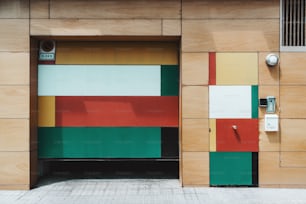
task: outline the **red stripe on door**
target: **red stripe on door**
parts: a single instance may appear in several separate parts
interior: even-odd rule
[[[97,126],[101,127],[102,126],[112,127],[117,126],[123,127],[127,126],[142,127],[146,126],[150,127],[154,126],[159,127],[178,127],[178,96],[117,96],[113,97],[107,96],[58,96],[56,99],[56,126],[84,127],[85,126],[92,127]]]
[[[216,53],[214,52],[210,52],[209,55],[209,85],[216,85]]]

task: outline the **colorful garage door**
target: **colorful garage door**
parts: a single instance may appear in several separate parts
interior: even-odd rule
[[[38,132],[39,158],[168,158],[178,158],[178,112],[179,74],[177,45],[173,43],[148,42],[144,43],[112,42],[57,42],[56,51],[56,59],[54,64],[38,64],[38,83],[39,125]]]
[[[259,140],[258,123],[258,58],[257,53],[210,53],[209,102],[210,134],[210,185],[215,186],[256,186],[258,183],[258,144]]]

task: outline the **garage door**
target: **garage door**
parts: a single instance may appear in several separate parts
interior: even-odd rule
[[[179,102],[178,98],[179,83],[178,48],[177,43],[155,42],[56,42],[56,61],[52,64],[46,64],[42,63],[38,65],[38,101],[39,107],[38,136],[39,158],[105,158],[109,159],[124,158],[178,159],[178,120]]]

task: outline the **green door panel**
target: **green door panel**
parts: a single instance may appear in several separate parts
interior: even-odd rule
[[[38,128],[38,150],[39,158],[161,158],[161,129],[157,127],[44,127],[42,128]]]
[[[178,96],[179,94],[179,69],[178,65],[162,65],[161,68],[161,96]]]
[[[252,185],[252,152],[210,152],[210,185],[215,186],[222,185],[220,186],[227,185],[248,185],[246,186]]]

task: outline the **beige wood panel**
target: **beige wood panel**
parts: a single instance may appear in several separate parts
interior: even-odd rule
[[[0,152],[0,162],[1,166],[0,171],[0,184],[5,185],[29,185],[29,152]]]
[[[281,167],[285,167],[306,168],[306,152],[281,152],[280,155]]]
[[[280,80],[281,85],[305,85],[306,83],[306,69],[305,65],[306,61],[306,53],[304,52],[300,52],[284,53],[282,52],[280,56],[281,69]]]
[[[30,5],[31,12],[30,13],[30,17],[33,18],[49,18],[49,0],[30,0],[31,4]]]
[[[1,128],[0,137],[0,151],[29,151],[29,120],[27,119],[0,119],[0,130]]]
[[[50,0],[50,17],[54,18],[107,18],[115,19],[116,18],[122,19],[123,18],[136,18],[140,19],[149,18],[180,18],[180,8],[181,10],[180,0],[159,0],[155,1],[145,0],[118,0],[114,1],[110,0],[98,1],[76,0],[73,1],[69,0]],[[72,9],[66,9],[68,8],[74,8]]]
[[[185,85],[208,85],[209,75],[208,77],[209,69],[209,64],[208,53],[182,53],[182,84]]]
[[[179,57],[178,52],[179,48],[177,43],[173,42],[57,42],[56,64],[148,64],[150,65],[155,64],[159,65],[163,64],[168,65],[177,65]]]
[[[280,151],[280,132],[266,132],[264,129],[264,119],[260,119],[259,124],[259,151]]]
[[[191,52],[224,51],[279,51],[279,21],[274,19],[266,20],[230,20],[183,20],[182,25],[182,50],[185,52]]]
[[[208,87],[206,86],[183,86],[182,91],[182,118],[208,118]]]
[[[0,18],[29,18],[29,1],[21,0],[1,0],[0,5]]]
[[[180,36],[181,34],[181,20],[165,19],[163,20],[162,21],[162,35],[165,36]]]
[[[27,19],[0,19],[0,28],[1,26],[0,33],[0,51],[17,51],[28,52],[29,50],[29,20]]]
[[[30,188],[28,184],[22,185],[14,185],[0,184],[0,190],[30,190]]]
[[[208,185],[209,183],[209,152],[183,152],[182,155],[182,176],[183,186],[194,185]]]
[[[279,0],[271,0],[267,1],[263,0],[230,0],[232,1],[208,0],[203,1],[197,0],[183,0],[183,18],[198,18],[205,19],[203,18],[214,19],[218,18],[223,19],[261,19],[265,18],[269,19],[274,18],[279,18]]]
[[[273,67],[268,67],[266,64],[265,59],[268,54],[270,54],[270,52],[263,52],[259,53],[259,63],[258,61],[259,68],[258,66],[259,72],[259,85],[279,85],[279,80],[280,68],[279,63],[277,66]],[[278,52],[274,53],[277,54],[279,57],[279,53]]]
[[[280,120],[281,134],[281,151],[302,151],[306,152],[306,140],[305,131],[306,119],[282,119]]]
[[[11,85],[15,84],[22,85],[29,84],[29,53],[24,52],[20,53],[6,52],[0,52],[0,67],[1,65],[0,74],[0,84],[7,85]]]
[[[126,36],[135,35],[141,35],[145,36],[154,35],[161,35],[161,20],[143,19],[139,20],[133,19],[128,20],[124,19],[108,20],[93,20],[89,19],[85,20],[71,19],[31,19],[30,29],[31,35],[54,35],[67,36],[71,35],[76,36],[99,35],[128,35]]]
[[[266,98],[268,96],[275,96],[276,98],[276,111],[275,113],[279,115],[280,111],[280,105],[279,88],[280,90],[279,86],[273,86],[267,85],[269,86],[259,86],[259,91],[258,95],[259,99],[262,98]],[[266,108],[264,107],[260,107],[258,108],[259,112],[259,118],[264,118],[264,117],[266,113]]]
[[[259,185],[265,185],[278,184],[282,183],[281,180],[282,179],[280,169],[279,152],[259,152],[258,167],[258,173]],[[288,174],[287,177],[289,176]]]
[[[281,118],[306,118],[306,105],[305,107],[306,99],[306,95],[302,93],[306,93],[306,86],[280,86],[280,104],[281,110],[280,114]]]
[[[209,151],[209,134],[208,119],[183,119],[182,122],[182,151]]]
[[[29,86],[0,86],[0,118],[29,118]]]
[[[306,178],[305,176],[306,172],[306,168],[281,168],[280,165],[280,157],[279,152],[259,152],[259,185],[268,185],[272,184],[287,185],[306,185]]]

